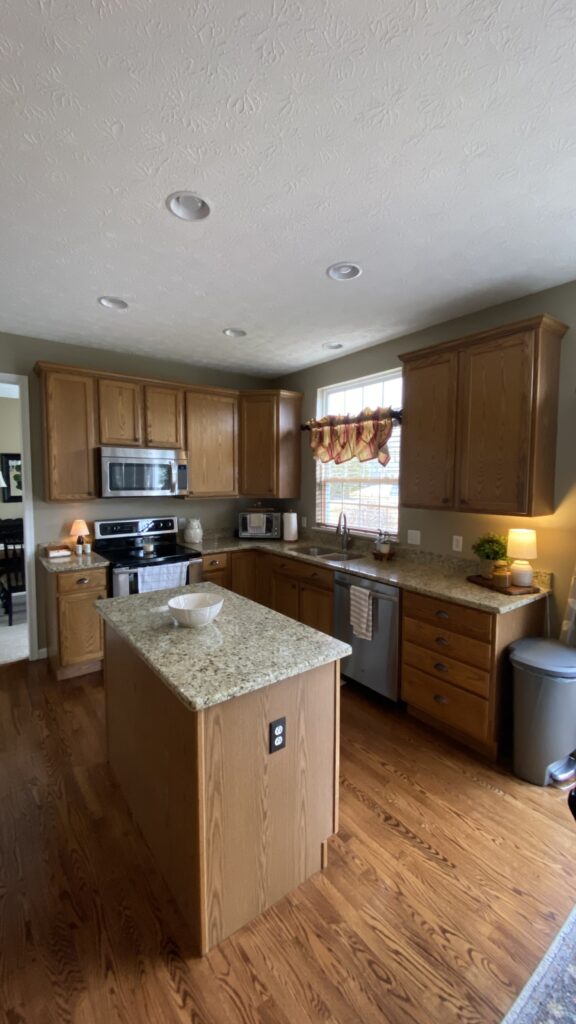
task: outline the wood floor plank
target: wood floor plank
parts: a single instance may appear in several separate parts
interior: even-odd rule
[[[44,664],[19,663],[0,670],[0,1021],[10,1024],[429,1024],[498,1024],[570,910],[576,893],[576,831],[562,793],[527,785],[356,688],[345,687],[342,694],[340,833],[331,841],[328,867],[200,961],[190,956],[188,931],[106,765],[104,698],[100,674],[58,684],[49,677]]]

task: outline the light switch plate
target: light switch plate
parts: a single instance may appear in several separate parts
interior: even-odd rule
[[[420,545],[421,541],[421,532],[418,530],[407,530],[407,540],[408,544],[415,545]]]
[[[462,552],[463,540],[462,536],[457,535],[453,535],[452,542],[452,550],[455,552]]]

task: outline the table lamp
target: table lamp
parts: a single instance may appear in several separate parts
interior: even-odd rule
[[[536,531],[532,529],[510,529],[508,533],[507,550],[507,557],[514,559],[511,565],[511,581],[514,586],[531,587],[533,582],[533,570],[529,560],[537,557]]]
[[[87,523],[82,519],[75,519],[71,527],[71,535],[76,538],[76,554],[82,554],[84,538],[89,534]]]

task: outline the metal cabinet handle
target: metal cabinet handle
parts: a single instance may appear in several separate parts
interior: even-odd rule
[[[214,559],[210,561],[210,565],[213,566],[217,566],[219,565],[219,561],[218,559]]]
[[[448,497],[444,497],[441,500],[443,505],[444,504],[449,504],[450,502],[450,498]]]
[[[316,578],[320,575],[319,574],[318,572],[312,572],[310,578]]]
[[[433,698],[436,703],[443,705],[448,703],[448,698],[442,695],[435,694]]]
[[[442,636],[439,636],[435,638],[436,645],[443,646],[443,647],[448,646],[449,642],[446,638]]]
[[[468,505],[470,504],[469,500],[466,499],[462,497],[461,496],[459,500],[461,505]]]
[[[440,609],[435,612],[435,616],[442,619],[448,619],[449,615],[447,614],[449,613],[444,610]]]
[[[434,664],[434,669],[440,672],[448,672],[448,667],[444,664],[439,662]]]
[[[88,584],[90,582],[88,577],[83,577],[76,580],[76,585],[84,584]]]

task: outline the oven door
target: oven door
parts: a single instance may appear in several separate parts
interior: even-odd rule
[[[122,497],[173,496],[177,494],[179,489],[179,468],[173,452],[151,451],[147,452],[126,450],[108,454],[103,448],[101,461],[102,477],[102,497]]]
[[[138,573],[141,566],[135,567],[122,567],[114,568],[112,574],[112,597],[127,596],[139,593],[139,578]],[[187,584],[201,582],[202,578],[202,557],[195,556],[188,561]]]

